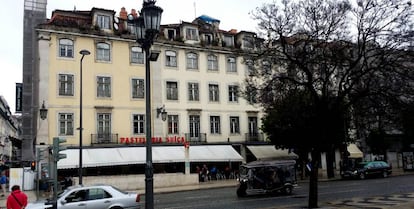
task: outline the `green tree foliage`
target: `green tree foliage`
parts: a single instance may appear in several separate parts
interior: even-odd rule
[[[390,146],[390,142],[389,139],[387,139],[385,131],[381,129],[375,129],[371,131],[367,139],[367,144],[368,144],[370,148],[372,153],[376,155],[384,155],[384,157],[386,153],[386,149]]]
[[[407,149],[412,145],[410,144],[414,144],[414,128],[413,130],[414,124],[414,103],[409,103],[411,104],[407,104],[405,108],[402,110],[401,115],[404,135],[403,136],[403,146],[406,150]]]
[[[368,124],[377,122],[372,114],[354,114],[372,112],[384,114],[390,113],[385,108],[402,101],[406,102],[413,99],[412,53],[408,53],[409,45],[413,43],[413,12],[411,1],[403,0],[357,0],[353,2],[345,0],[305,0],[293,1],[283,0],[281,4],[273,3],[264,5],[256,9],[252,14],[257,21],[263,39],[257,43],[252,55],[245,58],[246,63],[249,67],[249,75],[245,82],[246,86],[244,93],[249,100],[255,95],[257,104],[262,105],[266,112],[263,129],[275,145],[295,149],[301,148],[311,152],[313,168],[310,182],[309,207],[313,208],[317,207],[317,181],[319,152],[336,148],[348,140],[346,134],[349,129],[362,124]],[[381,104],[376,107],[366,104]]]
[[[345,107],[338,101],[332,99],[329,103],[320,102],[316,103],[309,93],[301,90],[290,90],[287,97],[280,100],[276,100],[274,104],[267,111],[268,116],[263,119],[263,131],[267,134],[274,144],[284,148],[293,148],[310,152],[312,147],[317,148],[321,151],[330,151],[334,147],[339,147],[345,139],[345,130],[347,126],[345,118]]]

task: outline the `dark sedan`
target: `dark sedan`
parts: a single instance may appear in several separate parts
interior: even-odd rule
[[[364,179],[368,177],[376,177],[380,176],[385,178],[389,176],[392,172],[392,167],[387,163],[383,161],[372,161],[368,162],[363,162],[358,164],[353,168],[345,170],[342,174],[342,178],[355,178]]]

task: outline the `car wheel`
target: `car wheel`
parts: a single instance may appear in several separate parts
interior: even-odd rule
[[[387,171],[383,171],[383,177],[386,178],[388,177],[388,172]]]
[[[286,186],[285,188],[284,186],[283,192],[284,194],[288,195],[292,194],[293,188],[292,186]]]
[[[237,190],[237,196],[240,197],[245,197],[247,195],[246,190],[247,189],[245,185],[241,185]]]
[[[364,173],[360,173],[359,176],[360,179],[365,179],[366,177]]]
[[[121,207],[118,206],[110,208],[111,209],[124,209]]]

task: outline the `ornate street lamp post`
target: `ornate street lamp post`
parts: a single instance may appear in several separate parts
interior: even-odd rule
[[[138,17],[131,14],[128,17],[128,23],[135,25],[136,40],[141,46],[145,53],[145,85],[146,119],[146,155],[145,178],[145,209],[154,209],[153,188],[153,176],[152,153],[152,143],[151,120],[151,93],[150,86],[151,88],[150,69],[150,61],[155,61],[158,56],[154,54],[150,54],[150,49],[155,39],[157,38],[159,31],[161,19],[161,15],[163,11],[159,6],[155,6],[155,0],[143,0],[143,7]]]
[[[80,122],[79,123],[79,168],[78,172],[79,178],[79,185],[82,185],[83,165],[82,166],[83,161],[82,156],[83,149],[82,140],[82,135],[83,127],[82,120],[83,122],[82,115],[83,115],[82,112],[82,69],[83,59],[85,55],[90,55],[90,51],[84,49],[79,52],[82,56],[80,62],[80,95],[79,118]]]
[[[48,110],[45,106],[45,102],[43,100],[42,106],[39,111],[40,113],[40,117],[43,121],[44,120],[47,118],[47,114]]]

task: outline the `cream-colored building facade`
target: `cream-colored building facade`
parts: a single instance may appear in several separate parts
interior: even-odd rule
[[[49,112],[47,118],[39,121],[36,147],[52,145],[54,137],[66,138],[69,148],[79,148],[80,106],[80,96],[82,92],[83,149],[102,147],[113,148],[145,145],[145,67],[144,54],[135,40],[134,32],[126,21],[126,11],[123,7],[118,17],[112,10],[94,8],[90,11],[54,11],[48,23],[40,25],[36,30],[38,38],[39,92],[38,91],[39,104],[44,103]],[[151,69],[151,101],[153,144],[157,146],[170,145],[181,145],[186,141],[193,145],[230,145],[237,148],[240,155],[244,156],[246,151],[242,145],[252,143],[266,143],[260,130],[262,113],[261,108],[251,104],[240,95],[244,79],[248,74],[248,68],[244,60],[248,55],[247,50],[252,48],[250,40],[255,39],[255,34],[250,32],[224,31],[219,29],[219,20],[205,16],[201,16],[191,23],[187,22],[162,26],[159,37],[151,48],[160,52],[158,60],[150,63]],[[161,120],[160,110],[164,110],[168,113],[165,121]],[[82,60],[81,50],[88,50],[92,54],[84,56]],[[79,81],[82,68],[82,89]]]

